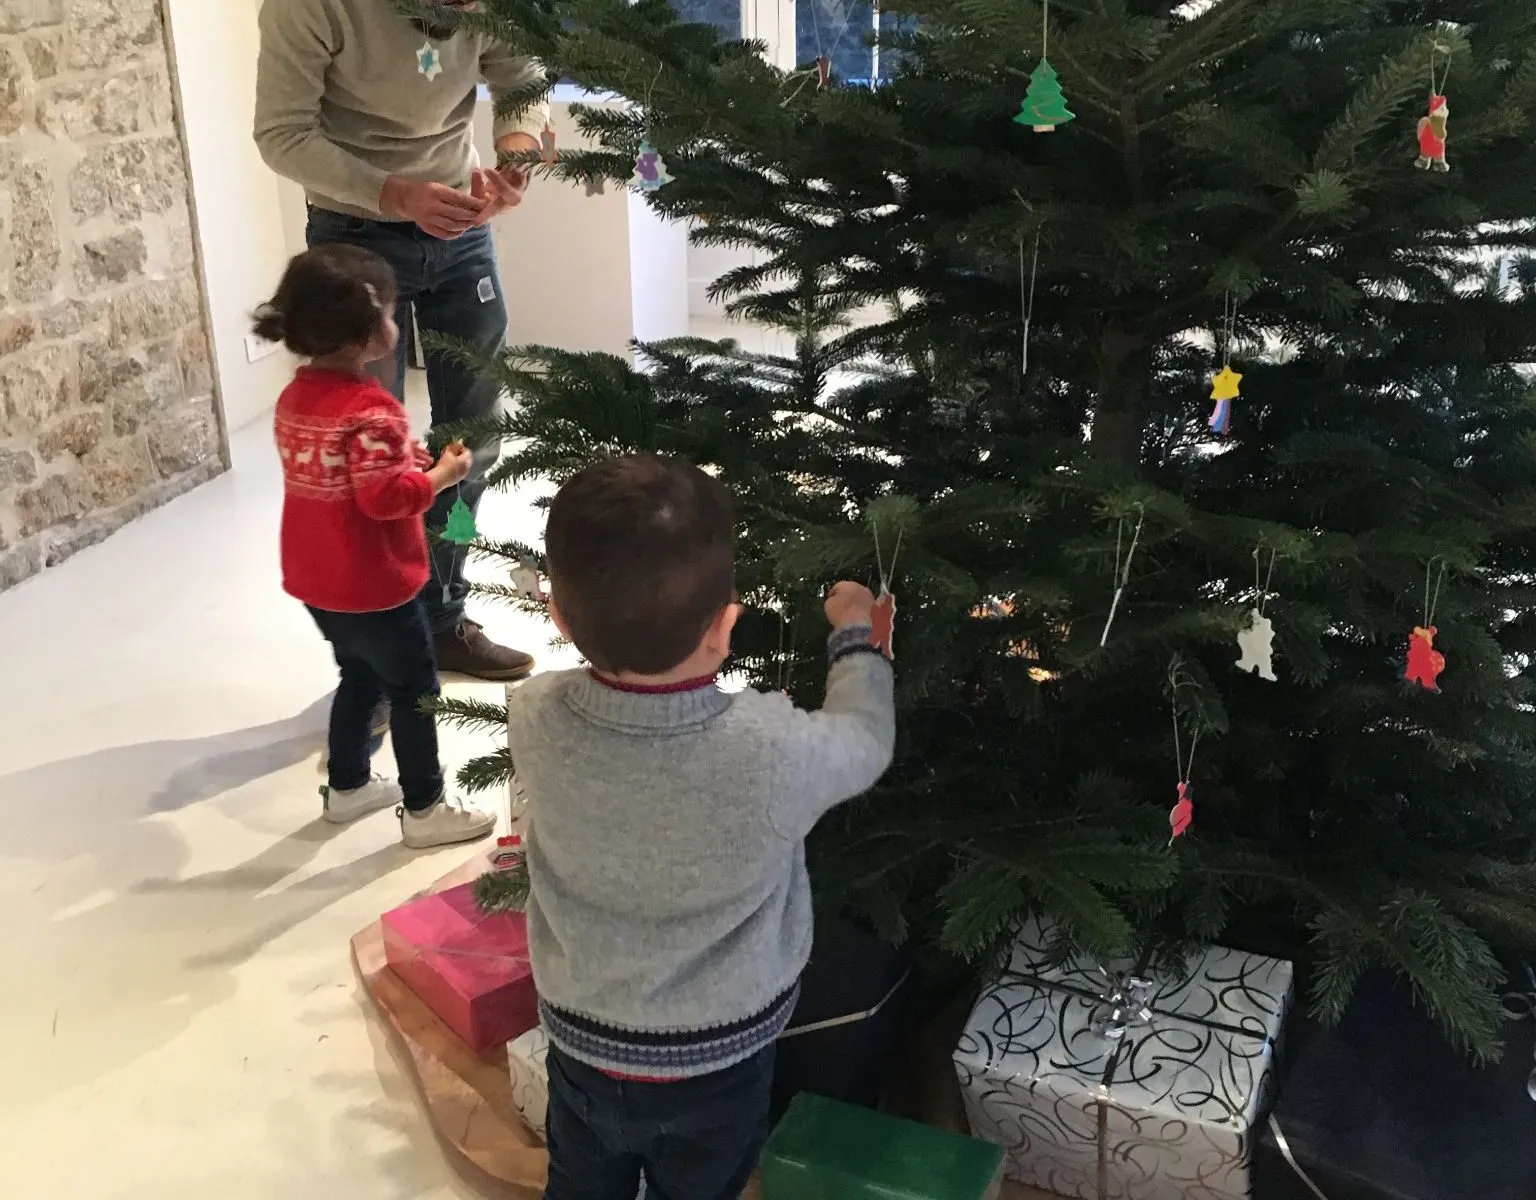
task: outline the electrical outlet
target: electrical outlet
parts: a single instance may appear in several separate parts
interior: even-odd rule
[[[280,343],[266,341],[254,334],[247,334],[244,338],[245,350],[248,362],[254,364],[276,353],[281,347]]]

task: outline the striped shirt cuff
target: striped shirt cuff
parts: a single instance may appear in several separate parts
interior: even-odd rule
[[[879,653],[878,648],[872,645],[871,638],[874,630],[869,626],[860,625],[843,627],[833,631],[828,640],[827,649],[829,662],[833,664],[852,654],[868,651]]]

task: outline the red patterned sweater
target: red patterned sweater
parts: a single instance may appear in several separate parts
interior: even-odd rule
[[[275,434],[283,465],[285,492],[281,531],[281,559],[285,591],[312,607],[335,612],[372,612],[397,608],[420,593],[430,574],[423,516],[432,505],[435,490],[427,476],[415,465],[407,415],[397,400],[377,383],[339,372],[303,367],[282,394],[276,407]]]

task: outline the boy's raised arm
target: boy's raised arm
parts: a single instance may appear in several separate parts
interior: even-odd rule
[[[787,724],[782,742],[784,786],[776,804],[775,827],[786,839],[802,839],[829,809],[870,789],[890,766],[895,741],[894,679],[892,665],[870,642],[871,628],[859,624],[835,629],[828,642],[830,665],[824,707],[809,713],[788,706]]]

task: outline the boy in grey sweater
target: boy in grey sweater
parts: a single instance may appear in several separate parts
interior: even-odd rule
[[[824,812],[872,787],[889,764],[895,743],[892,666],[870,643],[872,594],[859,583],[837,583],[827,598],[830,667],[823,709],[805,713],[780,694],[726,693],[716,683],[736,618],[732,504],[724,486],[696,468],[678,461],[640,455],[614,458],[584,470],[561,489],[551,507],[546,536],[553,619],[592,667],[536,677],[513,694],[509,709],[510,737],[519,780],[530,798],[528,940],[550,1045],[549,1200],[633,1200],[642,1173],[654,1200],[737,1200],[765,1141],[774,1042],[791,1015],[812,941],[812,916],[803,840]]]

